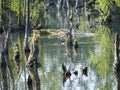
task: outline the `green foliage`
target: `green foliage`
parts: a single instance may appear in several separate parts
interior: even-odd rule
[[[101,16],[102,16],[104,21],[106,21],[107,18],[110,13],[110,12],[114,5],[113,1],[115,0],[96,0],[97,5],[96,3],[95,8],[99,10],[101,12]]]
[[[100,42],[98,46],[96,47],[99,48],[99,54],[95,54],[90,51],[90,56],[91,60],[90,65],[94,68],[96,68],[98,75],[99,75],[104,78],[105,78],[105,76],[111,72],[109,72],[111,67],[110,65],[113,63],[113,44],[111,43],[112,39],[112,35],[111,37],[110,32],[108,28],[107,27],[99,26],[98,30],[96,30],[96,36],[92,39],[95,41],[96,41]]]
[[[14,23],[15,21],[15,24],[18,20],[18,22],[17,24],[21,24],[22,23],[23,24],[24,23],[25,15],[25,0],[10,0],[8,1],[9,2],[5,1],[2,3],[5,3],[4,7],[6,5],[6,7],[12,12],[11,16]],[[37,23],[37,27],[40,27],[41,25],[42,22],[43,24],[43,20],[41,20],[45,18],[43,18],[44,16],[44,11],[46,8],[46,7],[42,0],[30,0],[30,19],[31,25],[33,25]],[[4,16],[5,14],[8,15],[8,12],[5,10],[1,8],[0,9],[0,14],[1,12]],[[14,16],[15,19],[13,19]],[[1,22],[1,17],[0,20]],[[6,2],[8,3],[6,4]]]
[[[113,72],[111,72],[114,59],[113,58],[113,45],[112,41],[113,37],[110,32],[109,28],[104,26],[98,26],[96,32],[95,31],[96,35],[97,36],[93,37],[93,41],[95,41],[100,42],[100,43],[96,45],[96,49],[98,49],[94,51],[97,53],[92,53],[94,52],[90,51],[90,64],[92,68],[96,70],[98,81],[96,82],[98,82],[95,87],[96,89],[103,90],[112,90],[111,86],[112,86],[113,79],[112,79],[110,74]]]
[[[31,6],[30,9],[30,17],[32,22],[31,23],[32,25],[39,24],[38,28],[39,27],[43,24],[44,19],[43,21],[44,17],[44,11],[46,8],[45,4],[41,1],[37,0],[35,1],[33,0],[30,5]]]
[[[115,0],[116,5],[120,7],[120,0]]]
[[[19,13],[20,8],[21,10],[21,15],[24,15],[25,11],[25,5],[24,0],[9,0],[11,1],[10,4],[10,9],[16,13],[17,16]]]

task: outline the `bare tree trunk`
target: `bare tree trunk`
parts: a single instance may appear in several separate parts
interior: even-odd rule
[[[20,4],[19,5],[19,9],[18,22],[18,29],[22,28],[21,27],[21,21],[22,17],[21,6],[21,0],[19,0]]]
[[[2,45],[0,49],[1,51],[0,51],[0,69],[1,69],[1,74],[2,74],[2,81],[3,81],[3,90],[8,90],[8,85],[7,84],[6,62],[7,62],[7,55],[8,55],[8,41],[9,41],[10,32],[11,32],[12,26],[11,26],[11,21],[9,22],[10,23],[10,25],[9,25],[9,29],[6,36],[5,35],[3,35],[3,41],[2,41]],[[10,18],[10,17],[9,17]],[[10,20],[10,19],[9,20]]]
[[[7,55],[8,53],[8,45],[10,34],[12,29],[12,25],[10,23],[9,28],[9,30],[8,30],[4,44],[4,51]]]
[[[63,6],[61,7],[68,9],[69,9],[69,4],[68,0],[63,0]]]
[[[79,8],[80,6],[80,0],[76,0],[76,3],[75,8]]]
[[[1,76],[2,79],[1,79],[3,83],[2,84],[1,88],[3,89],[1,90],[8,90],[7,75],[6,68],[6,62],[2,62],[0,65],[1,74],[2,78]],[[0,56],[3,56],[5,56],[1,54],[3,53],[0,53],[1,55]],[[1,58],[0,59],[6,59],[3,57]]]
[[[6,36],[4,31],[4,34],[2,34],[2,40],[0,49],[1,51],[0,52],[3,52],[5,54],[3,55],[8,54],[8,44],[10,35],[12,28],[10,15],[9,13],[9,26]]]
[[[3,3],[2,0],[0,0],[0,10],[2,14],[2,3]],[[2,20],[2,15],[1,13],[0,16],[0,23]],[[1,27],[0,26],[0,28],[1,28]]]
[[[28,59],[28,61],[26,63],[27,66],[32,65],[37,63],[38,51],[39,53],[38,45],[39,31],[34,31],[31,43],[30,49],[30,53]]]
[[[59,11],[61,7],[61,0],[57,0],[57,2],[56,6],[58,10]]]
[[[115,56],[114,63],[114,70],[116,82],[116,90],[120,90],[120,60],[119,53],[120,43],[120,39],[119,34],[116,34],[115,39],[115,54],[114,58]]]
[[[8,8],[9,2],[9,0],[1,0],[1,8],[2,14],[1,15],[2,25],[4,25],[6,27],[8,24],[8,14],[7,16],[8,12],[6,12],[10,9]]]
[[[28,40],[28,36],[30,28],[30,24],[29,26],[30,22],[29,23],[30,12],[30,4],[29,0],[26,0],[26,22],[25,33],[24,46],[24,50],[25,52],[29,51]]]
[[[26,61],[26,66],[30,67],[29,68],[29,73],[28,82],[29,90],[40,90],[40,80],[38,74],[38,64],[37,59],[39,51],[38,46],[39,31],[34,31],[31,43],[30,49],[30,53],[28,59],[27,63]],[[31,84],[33,87],[33,88],[30,86]]]

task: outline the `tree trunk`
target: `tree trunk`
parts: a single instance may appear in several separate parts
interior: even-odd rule
[[[8,45],[10,34],[12,29],[11,20],[11,19],[10,15],[11,17],[11,11],[10,13],[9,9],[7,13],[9,14],[8,20],[9,18],[9,26],[6,36],[4,32],[3,36],[2,39],[3,39],[2,43],[2,47],[0,49],[1,49],[0,54],[0,65],[1,69],[0,67],[2,76],[3,81],[2,79],[3,83],[3,90],[8,90],[8,86],[7,83],[8,85],[7,80],[7,76],[6,67],[6,63],[8,65],[8,69],[10,69],[8,63]],[[8,9],[6,4],[2,4],[4,5],[2,6],[3,8],[1,9],[7,10]],[[4,20],[4,17],[2,12],[2,20]],[[3,1],[1,2],[3,3]],[[11,76],[13,76],[12,74]]]
[[[1,73],[0,71],[2,77],[0,78],[2,78],[2,82],[3,82],[1,86],[2,90],[8,90],[7,75],[6,68],[6,62],[5,62],[1,64],[0,69]],[[4,57],[4,59],[5,59],[5,58]]]
[[[39,52],[38,45],[39,31],[34,31],[31,43],[30,50],[30,54],[29,55],[27,63],[26,61],[26,66],[30,67],[29,68],[29,75],[28,82],[29,90],[32,90],[32,87],[30,86],[32,83],[33,89],[34,90],[40,90],[40,80],[38,74],[38,66],[39,68],[38,64],[39,65],[37,61],[38,54]]]
[[[30,75],[32,82],[33,90],[41,90],[40,85],[40,81],[38,73],[38,71],[37,67],[32,67],[34,68],[29,68]]]
[[[19,9],[18,22],[18,29],[21,29],[21,22],[22,16],[21,12],[22,14],[21,9],[21,0],[19,0],[20,4],[19,5]]]
[[[31,65],[29,66],[36,64],[37,64],[37,59],[39,51],[38,46],[38,41],[39,35],[39,31],[34,31],[31,43],[30,49],[30,53],[28,59],[28,61],[26,63],[27,66]]]
[[[76,0],[76,3],[75,8],[79,8],[80,6],[80,0]]]
[[[57,5],[57,9],[60,10],[61,6],[61,0],[57,0],[57,4],[55,5]]]
[[[115,54],[114,58],[115,56],[114,63],[114,70],[115,76],[116,86],[116,90],[120,90],[120,59],[119,55],[120,41],[119,34],[116,34],[115,39]]]
[[[30,4],[29,0],[26,0],[26,23],[25,34],[28,34],[29,33],[30,25],[29,19],[30,15]]]
[[[24,50],[25,52],[29,51],[28,40],[28,36],[30,28],[30,24],[29,20],[30,14],[30,4],[29,0],[26,0],[26,22],[25,33],[24,46]]]
[[[8,17],[7,13],[8,15],[7,11],[9,10],[8,6],[9,2],[8,4],[9,0],[1,0],[1,10],[2,12],[1,17],[2,25],[4,25],[6,27],[8,24],[8,18],[7,15]]]
[[[2,2],[3,4],[2,0],[0,0],[0,10],[2,14]],[[0,23],[2,20],[2,15],[0,13]],[[0,28],[1,28],[1,27],[0,26]]]
[[[61,7],[68,9],[69,9],[69,4],[68,0],[63,0],[63,6]]]
[[[30,75],[29,75],[27,80],[28,90],[33,90],[32,79]]]

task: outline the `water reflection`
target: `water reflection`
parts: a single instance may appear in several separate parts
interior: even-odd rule
[[[86,63],[88,59],[87,58],[89,57],[81,58],[80,59],[80,54],[84,53],[81,50],[83,49],[83,51],[89,52],[89,49],[88,48],[92,47],[88,45],[80,44],[80,40],[77,41],[79,41],[78,43],[80,47],[78,49],[78,54],[76,54],[74,53],[74,49],[71,48],[69,52],[63,45],[59,46],[58,45],[59,40],[55,39],[49,39],[43,38],[41,39],[44,47],[43,50],[45,58],[45,63],[44,65],[46,66],[46,71],[49,72],[47,73],[52,72],[52,75],[56,75],[52,77],[58,78],[60,78],[56,80],[58,80],[58,84],[55,85],[57,85],[56,88],[61,88],[62,82],[64,83],[64,87],[62,87],[63,90],[65,89],[69,89],[67,90],[74,88],[71,86],[75,85],[72,83],[76,82],[77,85],[79,85],[81,81],[85,81],[81,79],[83,78],[86,78],[86,76],[82,76],[82,67],[85,67],[83,66],[88,64]],[[68,73],[72,73],[71,74],[70,78],[66,79],[63,74],[62,72],[61,75],[56,74],[64,71],[62,69],[62,64],[63,62],[68,71],[71,71]],[[74,71],[78,71],[78,76],[74,74],[77,73]],[[86,49],[82,47],[87,46],[89,47]],[[89,53],[85,53],[86,56],[89,56]],[[54,46],[54,49],[49,49],[52,48],[53,48]],[[62,80],[63,77],[63,81],[59,81]],[[49,62],[49,64],[47,63],[46,62]],[[59,85],[60,83],[61,82],[61,85]],[[79,88],[78,86],[75,87]],[[50,80],[52,81],[51,78]],[[45,86],[48,87],[50,86]],[[46,52],[46,56],[45,54]],[[69,53],[69,57],[68,55]],[[64,81],[65,79],[65,83]],[[53,85],[52,87],[54,87]],[[69,87],[70,86],[72,87]]]
[[[34,55],[37,57],[33,59],[38,62],[36,66],[32,64],[37,62],[30,62],[30,66],[26,67],[25,63],[28,61],[29,55],[30,52],[23,53],[22,47],[23,43],[23,36],[17,33],[13,34],[13,41],[19,44],[14,46],[14,53],[11,49],[11,44],[14,42],[10,43],[10,45],[9,56],[6,56],[7,64],[7,66],[5,63],[3,68],[1,65],[0,71],[1,69],[0,78],[0,90],[12,90],[66,90],[102,90],[113,90],[115,84],[114,83],[113,72],[112,74],[113,52],[113,45],[111,42],[111,35],[109,31],[109,28],[101,26],[95,26],[93,31],[98,34],[94,37],[94,40],[91,40],[91,37],[86,37],[87,35],[83,37],[77,38],[76,36],[78,43],[77,43],[79,46],[76,50],[75,47],[69,47],[62,45],[59,44],[60,42],[58,38],[40,36],[40,37],[35,43],[37,46],[37,52],[39,48],[39,52]],[[86,27],[86,22],[86,21],[82,20],[87,18],[87,16],[81,16],[84,12],[78,13],[82,10],[80,9],[69,9],[71,10],[64,9],[61,11],[59,10],[60,6],[58,6],[57,14],[52,14],[51,10],[45,12],[52,16],[46,17],[45,24],[46,22],[46,27],[63,28],[68,28],[70,23],[69,20],[69,16],[75,13],[75,17],[73,21],[73,28],[77,28],[78,29],[79,24],[81,24],[80,29],[83,30],[85,29],[86,31],[91,28]],[[38,68],[39,64],[40,62],[41,66],[40,68]],[[90,17],[87,21],[91,21]],[[87,22],[88,25],[90,23],[88,22]],[[32,51],[35,53],[33,49]],[[94,24],[93,22],[92,25]]]
[[[7,71],[6,73],[5,66],[3,71],[1,67],[1,71],[2,73],[0,75],[1,83],[2,83],[4,79],[5,81],[9,82],[9,85],[7,82],[8,88],[10,83],[10,89],[11,90],[20,90],[24,89],[33,90],[33,88],[37,88],[43,90],[72,90],[76,89],[81,90],[94,90],[102,88],[104,85],[104,89],[108,90],[106,89],[112,90],[110,89],[114,83],[112,83],[113,79],[112,77],[113,77],[112,73],[109,73],[111,69],[106,67],[104,70],[108,72],[103,72],[101,68],[97,69],[98,68],[98,64],[95,68],[90,69],[95,65],[91,66],[89,65],[90,59],[91,58],[89,53],[91,50],[94,54],[95,52],[96,57],[100,54],[101,50],[99,45],[101,44],[91,41],[91,38],[77,38],[78,44],[79,46],[76,52],[75,47],[69,48],[63,45],[59,45],[59,39],[55,38],[50,38],[42,36],[41,36],[38,42],[38,46],[39,50],[37,61],[41,64],[41,67],[39,69],[37,66],[33,67],[26,68],[25,65],[24,55],[20,53],[22,52],[21,48],[19,48],[19,52],[21,59],[21,64],[18,64],[14,62],[11,62],[9,59],[18,54],[16,53],[17,54],[14,53],[9,56],[7,64],[9,69],[8,68],[9,74]],[[104,61],[104,62],[108,63],[106,66],[110,66],[108,65],[109,63],[105,60],[111,60],[107,51],[109,51],[111,52],[109,48],[107,48],[103,47],[107,50],[103,50],[105,55],[101,55],[100,61],[102,58]],[[15,69],[13,68],[17,68],[19,72],[18,74],[14,74],[12,73],[17,72],[13,70]],[[32,83],[35,87],[30,87]],[[63,63],[64,65],[64,70],[62,67]],[[103,36],[108,36],[107,33]],[[101,57],[105,56],[105,58],[104,59]],[[102,42],[101,46],[102,45],[104,45]],[[101,60],[101,62],[99,61],[101,64],[102,62]],[[107,39],[106,39],[107,41],[109,40]],[[105,46],[109,46],[107,45],[105,45]],[[11,51],[12,50],[8,51],[11,52]],[[95,58],[92,59],[95,60]],[[19,67],[19,68],[16,67],[20,66]],[[19,46],[22,44],[18,45]],[[17,52],[17,47],[16,50]],[[99,46],[99,50],[98,48]],[[7,76],[8,74],[8,78]],[[17,81],[17,85],[16,83]]]
[[[113,82],[114,79],[113,78],[112,66],[114,58],[113,60],[113,43],[111,43],[113,38],[112,37],[111,33],[110,35],[110,30],[106,27],[105,26],[101,26],[101,29],[99,26],[98,29],[101,30],[97,32],[100,37],[99,36],[95,36],[94,39],[95,40],[100,42],[101,43],[97,45],[99,48],[99,54],[98,52],[96,53],[91,53],[91,67],[95,69],[96,71],[96,72],[98,79],[97,78],[98,83],[96,84],[96,88],[100,89],[104,89],[105,88],[107,90],[113,90],[114,87],[112,87],[112,84],[115,84],[111,82]]]
[[[2,81],[0,84],[1,90],[8,90],[8,85],[7,74],[6,70],[7,71],[6,69],[7,65],[6,67],[6,62],[1,62],[0,65],[0,73],[1,73],[0,77],[0,81]],[[0,59],[3,60],[4,59],[5,61],[5,57],[2,56],[4,56],[1,51],[0,55]]]

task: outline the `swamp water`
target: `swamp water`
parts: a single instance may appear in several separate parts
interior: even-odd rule
[[[54,37],[50,37],[40,36],[39,43],[39,50],[38,61],[41,65],[38,69],[38,74],[40,81],[40,86],[41,90],[115,90],[115,80],[113,70],[113,60],[114,62],[113,55],[113,43],[109,36],[109,32],[108,28],[104,27],[98,25],[99,28],[96,27],[90,28],[88,26],[89,23],[94,24],[94,23],[86,21],[81,21],[86,19],[86,17],[81,18],[81,16],[79,19],[79,15],[77,16],[76,16],[75,20],[79,20],[76,23],[80,22],[80,28],[85,29],[86,31],[90,29],[98,30],[97,34],[95,36],[91,37],[87,37],[87,35],[82,37],[77,37],[79,47],[76,51],[74,48],[70,48],[70,49],[66,47],[61,43],[60,39]],[[20,62],[19,64],[15,64],[12,58],[13,56],[12,44],[10,43],[9,48],[9,55],[7,59],[7,67],[2,69],[0,72],[0,90],[4,90],[3,88],[7,87],[6,88],[5,90],[28,90],[27,81],[29,71],[27,67],[25,67],[25,62],[24,55],[22,50],[23,46],[23,41],[24,35],[19,33],[13,33],[13,35],[11,35],[11,42],[14,42],[13,41],[19,45],[20,51]],[[67,19],[66,14],[57,14],[60,15],[64,15],[62,16],[58,16],[57,20],[53,20],[56,18],[54,16],[45,21],[47,27],[48,26],[49,26],[57,28],[63,27],[61,28],[66,28],[68,24]],[[65,80],[64,79],[62,67],[63,62],[64,64],[69,71],[70,69],[71,76]],[[86,75],[82,75],[82,71],[86,66],[88,68],[87,77]],[[74,74],[75,71],[79,72],[77,73],[79,74]],[[18,71],[19,69],[19,73],[17,73]]]
[[[109,64],[108,68],[103,66],[102,64],[94,64],[96,65],[100,65],[101,68],[96,68],[99,66],[93,67],[93,65],[90,64],[92,58],[91,57],[90,52],[91,52],[97,56],[97,54],[99,58],[100,50],[100,42],[91,40],[91,37],[77,38],[79,46],[80,47],[76,50],[73,48],[69,49],[65,47],[65,46],[61,44],[59,39],[57,38],[52,38],[41,36],[39,40],[39,50],[38,61],[41,65],[42,66],[38,68],[38,73],[40,80],[40,82],[41,90],[114,90],[114,84],[115,86],[114,79],[114,75],[112,71],[112,65],[113,59],[109,57],[109,52],[108,54],[106,50],[106,53],[102,54],[103,55],[103,59],[101,56],[101,62],[104,58],[106,62],[104,63],[108,63],[107,65]],[[21,49],[20,52],[20,70],[18,74],[16,71],[16,67],[12,58],[13,55],[11,46],[10,45],[9,61],[7,62],[6,75],[7,81],[6,81],[8,85],[8,90],[28,90],[28,87],[26,82],[28,77],[28,72],[29,74],[27,67],[25,67],[24,58],[24,56]],[[71,74],[70,78],[68,78],[64,83],[63,80],[63,75],[62,64],[63,62],[66,67],[66,68],[70,70]],[[21,42],[23,41],[22,38],[18,37],[20,35],[14,34],[17,35],[15,40],[20,46],[22,48]],[[88,68],[88,76],[82,75],[82,68],[86,67],[87,66]],[[1,88],[5,86],[2,86],[4,82],[3,81],[3,77],[1,77],[2,75],[0,74],[1,79],[0,82],[0,90],[4,90]],[[107,62],[104,56],[109,58],[111,62]],[[76,75],[75,76],[74,71],[78,71],[78,75]],[[105,71],[103,70],[105,67]]]

